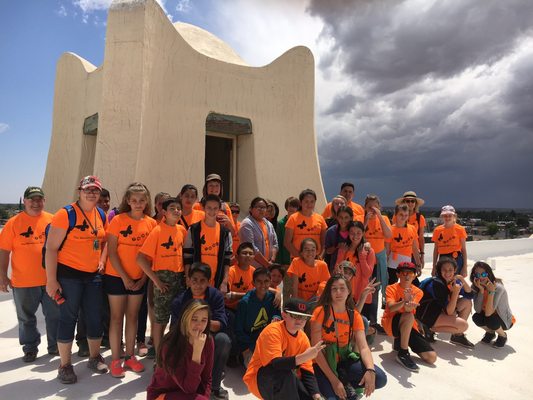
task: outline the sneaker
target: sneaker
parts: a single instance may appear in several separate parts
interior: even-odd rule
[[[496,335],[494,332],[486,332],[481,341],[486,344],[489,344],[495,339]]]
[[[349,400],[358,400],[362,398],[363,394],[360,389],[356,389],[349,383],[345,385],[344,386],[346,393],[346,399]]]
[[[228,391],[221,387],[221,388],[214,390],[211,391],[210,399],[213,400],[225,400],[229,399],[229,396]]]
[[[137,360],[135,356],[131,356],[128,358],[127,356],[124,362],[124,368],[130,369],[131,371],[136,372],[143,372],[145,368],[143,364]]]
[[[99,354],[98,356],[93,358],[89,358],[88,362],[87,367],[93,371],[99,374],[103,374],[108,372],[108,368],[103,357]]]
[[[26,363],[34,362],[37,356],[37,351],[27,351],[29,352],[25,352],[23,358],[22,356],[22,361]]]
[[[466,348],[470,348],[471,349],[475,347],[473,343],[468,340],[464,334],[459,334],[455,335],[451,335],[451,337],[450,342],[464,347]]]
[[[412,360],[408,351],[409,350],[400,350],[397,354],[396,360],[405,368],[409,370],[414,372],[418,372],[419,368],[417,364]]]
[[[505,345],[507,341],[507,336],[501,336],[499,334],[496,340],[493,344],[493,347],[496,348],[503,348]]]
[[[376,330],[378,334],[386,335],[386,331],[384,329],[379,323],[376,323],[372,325]]]
[[[110,367],[110,375],[116,378],[121,378],[125,376],[125,371],[122,365],[122,361],[120,359],[116,360],[112,360]]]
[[[78,350],[77,355],[80,357],[88,357],[90,353],[89,350],[88,343],[85,341],[81,341],[77,343],[78,345]]]
[[[145,357],[148,353],[149,350],[147,346],[144,342],[138,342],[137,345],[137,353],[139,357]]]
[[[146,358],[151,359],[155,359],[156,355],[155,347],[149,347],[146,356]]]
[[[59,366],[57,378],[61,383],[66,384],[72,384],[77,382],[77,377],[75,373],[74,372],[73,367],[71,364],[67,364],[63,366]]]

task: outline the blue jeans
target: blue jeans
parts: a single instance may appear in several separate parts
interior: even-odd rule
[[[59,306],[60,316],[57,339],[61,343],[69,343],[73,341],[75,328],[80,308],[82,309],[86,325],[88,339],[101,339],[102,335],[102,323],[101,319],[102,309],[102,276],[98,274],[93,277],[83,278],[66,278],[58,277],[58,281],[63,289],[62,294],[66,301]]]
[[[48,351],[55,351],[57,348],[57,337],[59,317],[59,308],[55,302],[47,295],[45,286],[35,286],[37,287],[19,288],[13,288],[13,296],[17,315],[19,331],[19,342],[23,347],[23,353],[38,351],[38,346],[41,341],[40,333],[37,327],[36,312],[40,303],[45,319],[47,338],[47,347]]]
[[[217,332],[214,336],[214,361],[212,375],[212,390],[217,390],[221,388],[222,372],[223,372],[230,353],[231,347],[231,341],[228,335],[224,332]]]
[[[386,286],[387,288],[389,277],[388,279],[387,256],[385,248],[382,252],[376,253],[376,264],[375,268],[377,281],[381,282],[381,293],[383,300],[386,296]],[[375,291],[378,292],[378,290]]]
[[[327,377],[317,364],[314,364],[315,377],[316,377],[320,392],[328,400],[336,400],[338,399],[328,378]],[[361,361],[353,363],[350,367],[348,373],[350,377],[349,381],[355,389],[356,388],[360,387],[359,384],[365,372]],[[376,365],[373,366],[376,372],[375,381],[375,388],[379,389],[385,386],[387,382],[387,377],[383,370]]]

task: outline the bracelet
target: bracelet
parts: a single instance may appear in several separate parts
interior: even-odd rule
[[[376,374],[376,373],[375,369],[369,368],[368,368],[364,371],[366,372],[364,373],[369,372]]]
[[[426,254],[423,252],[418,252],[421,254]]]
[[[493,295],[497,292],[494,291],[488,291],[488,295]]]

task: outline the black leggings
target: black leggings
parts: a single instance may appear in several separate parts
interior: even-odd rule
[[[501,328],[505,330],[511,329],[506,327],[503,321],[495,311],[494,313],[487,317],[484,313],[477,313],[473,314],[472,319],[475,324],[480,327],[486,327],[491,330],[495,331]]]
[[[311,396],[309,395],[302,382],[293,371],[289,371],[285,369],[275,369],[272,365],[268,365],[259,369],[257,375],[257,383],[259,391],[264,400],[295,400],[299,399],[304,400],[311,399]]]

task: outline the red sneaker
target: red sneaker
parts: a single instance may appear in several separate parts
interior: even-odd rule
[[[120,359],[118,360],[112,360],[110,367],[110,373],[113,377],[117,378],[121,378],[125,376],[125,371],[122,365],[122,361]]]
[[[135,356],[131,356],[130,358],[125,360],[124,363],[124,367],[134,372],[141,372],[145,369],[143,364],[137,360]]]

